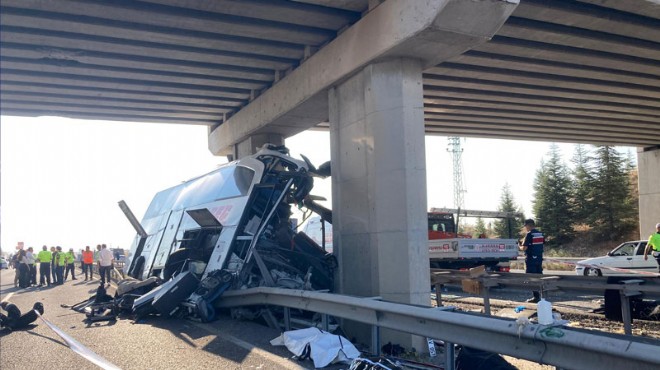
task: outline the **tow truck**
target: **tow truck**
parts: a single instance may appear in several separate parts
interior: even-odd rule
[[[509,262],[518,258],[518,241],[513,238],[513,228],[511,220],[517,218],[521,218],[523,214],[512,212],[484,211],[441,208],[432,208],[428,214],[428,233],[429,253],[431,268],[456,269],[467,269],[483,265],[490,271],[509,272],[510,268]],[[458,220],[462,217],[475,217],[509,219],[509,239],[498,239],[472,238],[471,235],[462,234],[458,232]]]

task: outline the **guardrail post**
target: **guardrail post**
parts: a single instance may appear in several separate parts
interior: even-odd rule
[[[629,298],[624,291],[620,291],[621,303],[622,317],[624,325],[624,332],[627,336],[632,334],[632,327],[631,323],[632,321],[630,307],[630,302]]]
[[[329,318],[327,314],[322,314],[321,317],[322,323],[321,321],[322,326],[322,330],[329,332]]]
[[[291,330],[290,313],[290,308],[286,307],[283,308],[284,322],[284,327],[285,331],[289,331]]]
[[[380,327],[376,325],[372,325],[372,333],[371,337],[372,343],[372,353],[376,356],[380,356]]]
[[[633,289],[645,281],[637,279],[631,279],[622,281],[623,287],[619,291],[621,299],[622,318],[624,323],[624,333],[627,335],[632,335],[632,319],[630,305],[630,296],[638,296],[642,294],[641,292]]]
[[[490,316],[491,315],[490,296],[490,287],[488,286],[484,286],[483,291],[484,311],[485,314]]]
[[[455,353],[454,344],[449,342],[444,341],[444,345],[445,361],[445,365],[444,369],[447,370],[455,370]]]
[[[436,301],[436,306],[439,307],[443,306],[442,299],[442,292],[443,284],[438,284],[440,283],[436,284],[435,283]]]

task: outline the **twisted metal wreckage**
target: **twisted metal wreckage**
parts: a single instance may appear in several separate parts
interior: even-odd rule
[[[115,299],[99,291],[94,300],[75,308],[86,306],[89,319],[108,319],[108,308],[112,308],[109,316],[114,316],[121,309],[130,310],[139,318],[152,313],[168,316],[187,317],[209,322],[215,318],[214,302],[225,291],[263,286],[322,291],[333,291],[336,259],[302,232],[296,232],[296,226],[291,224],[291,206],[305,207],[318,213],[331,223],[331,212],[315,202],[310,193],[315,177],[326,177],[330,175],[329,164],[322,165],[318,170],[303,155],[304,161],[291,158],[286,147],[267,145],[256,154],[222,166],[216,170],[157,193],[140,223],[122,200],[120,206],[137,232],[125,264],[124,271],[128,278],[119,282]],[[270,326],[277,326],[277,321],[272,308],[234,308],[231,315],[252,319],[262,317]]]

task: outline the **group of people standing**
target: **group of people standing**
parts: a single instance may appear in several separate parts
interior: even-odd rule
[[[103,284],[110,281],[110,271],[112,270],[114,257],[112,251],[104,244],[99,244],[94,252],[87,245],[78,257],[71,247],[67,253],[60,246],[48,248],[45,244],[36,256],[31,246],[26,250],[20,249],[12,259],[13,265],[16,270],[14,286],[24,288],[32,286],[43,286],[62,285],[67,279],[71,273],[71,280],[77,280],[75,273],[75,262],[80,261],[82,271],[85,275],[85,281],[94,280],[94,264],[97,266],[100,279]],[[39,265],[39,284],[37,284],[37,261]]]

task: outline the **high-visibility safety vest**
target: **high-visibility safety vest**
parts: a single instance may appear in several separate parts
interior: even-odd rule
[[[59,266],[66,266],[66,262],[67,258],[66,257],[66,253],[62,252],[57,252],[56,260],[56,264]]]
[[[75,256],[73,252],[70,251],[65,254],[66,262],[68,264],[73,264],[75,260]]]
[[[94,252],[90,251],[83,251],[82,254],[83,263],[88,264],[92,264],[94,261]]]
[[[50,263],[52,259],[52,254],[50,251],[46,250],[46,251],[43,250],[38,253],[37,258],[40,262],[45,263]]]
[[[653,250],[657,252],[660,252],[660,232],[655,232],[657,233],[653,234],[649,237],[648,244],[653,246]]]

